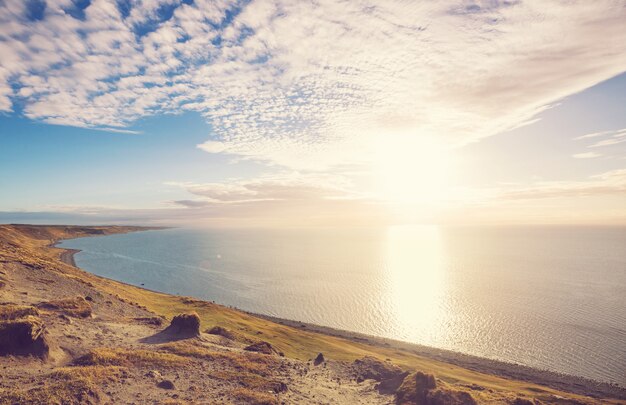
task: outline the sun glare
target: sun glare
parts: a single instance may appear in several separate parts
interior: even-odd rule
[[[448,187],[450,159],[446,148],[431,137],[404,135],[391,135],[380,139],[377,143],[374,170],[376,192],[379,198],[391,203],[412,204],[433,204],[442,200],[446,195]]]

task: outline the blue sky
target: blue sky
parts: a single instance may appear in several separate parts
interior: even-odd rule
[[[202,1],[9,1],[0,6],[0,222],[119,222],[245,226],[404,223],[626,223],[626,47],[625,8],[622,1],[575,2],[549,1],[464,1],[411,4],[401,2],[335,1],[329,2],[265,1],[228,2]]]

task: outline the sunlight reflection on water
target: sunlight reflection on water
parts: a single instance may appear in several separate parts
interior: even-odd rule
[[[442,304],[445,294],[445,272],[443,260],[443,247],[439,228],[434,226],[396,226],[387,228],[385,244],[386,268],[390,287],[389,292],[392,305],[390,312],[398,335],[405,339],[415,341],[420,339],[427,344],[438,341],[442,332],[441,325],[445,323],[445,312]]]

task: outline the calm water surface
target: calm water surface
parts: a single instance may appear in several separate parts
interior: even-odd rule
[[[626,228],[483,228],[391,227],[365,230],[204,230],[174,229],[64,241],[61,246],[83,250],[75,258],[79,266],[95,274],[156,290],[202,298],[260,313],[397,339],[626,385]]]

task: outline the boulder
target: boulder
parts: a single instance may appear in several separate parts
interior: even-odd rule
[[[197,313],[193,312],[192,313],[182,314],[175,316],[166,330],[166,332],[181,336],[200,336],[200,319]]]
[[[209,334],[221,336],[228,339],[232,340],[236,339],[234,333],[227,329],[223,327],[219,326],[214,326],[213,328],[205,330],[207,334]]]
[[[320,364],[325,362],[325,359],[322,353],[319,353],[315,359],[314,360],[314,365],[316,366]]]
[[[535,405],[539,403],[539,402],[524,398],[516,397],[511,403],[511,405]]]
[[[163,380],[157,383],[157,387],[164,389],[171,390],[175,389],[175,387],[174,383],[170,380]]]
[[[157,326],[162,326],[163,324],[163,318],[155,316],[153,317],[138,317],[132,318],[136,321],[143,324]]]
[[[436,382],[433,375],[424,373],[420,371],[407,375],[396,392],[396,404],[410,404],[427,405],[427,395],[428,391],[436,388]]]
[[[249,351],[256,352],[269,355],[278,354],[278,351],[275,349],[273,347],[270,343],[264,341],[260,341],[262,342],[255,343],[244,348],[244,350]]]
[[[395,392],[403,382],[408,373],[390,362],[386,361],[384,362],[376,358],[369,356],[355,360],[353,364],[353,368],[357,381],[361,382],[366,379],[371,379],[379,382],[377,388],[381,394],[390,394]]]
[[[42,358],[47,358],[50,350],[48,341],[46,337],[44,324],[39,318],[32,316],[27,316],[21,319],[2,321],[0,323],[0,355],[30,355]]]
[[[473,397],[467,392],[440,388],[428,391],[426,397],[426,405],[475,405],[477,404]]]
[[[401,368],[388,361],[383,361],[371,356],[367,356],[361,359],[358,359],[353,362],[353,369],[356,375],[361,377],[364,379],[372,379],[379,382],[384,380],[402,375],[406,376],[408,373],[404,372]]]
[[[155,379],[161,379],[162,377],[161,373],[157,370],[150,370],[144,375],[147,377]]]

